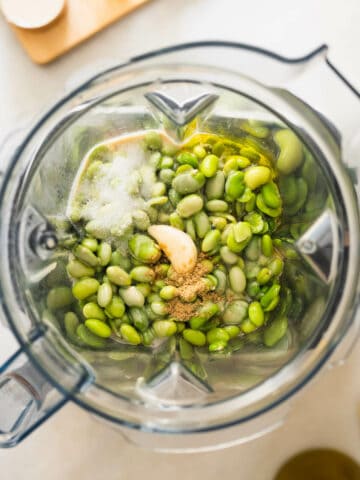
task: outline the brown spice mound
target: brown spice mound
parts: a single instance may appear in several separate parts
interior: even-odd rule
[[[172,300],[168,302],[169,310],[169,315],[180,321],[188,321],[194,316],[202,305],[208,301],[216,303],[224,299],[224,297],[215,292],[210,292],[203,278],[209,271],[205,264],[201,262],[205,257],[200,255],[193,271],[186,274],[180,274],[174,271],[166,281],[167,284],[176,286],[178,290],[178,296]],[[196,301],[191,300],[196,298]]]

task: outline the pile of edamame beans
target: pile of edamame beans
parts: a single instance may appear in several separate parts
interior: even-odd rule
[[[80,225],[83,236],[78,238],[68,254],[67,273],[72,286],[59,285],[51,289],[47,296],[47,308],[63,318],[61,324],[67,338],[75,345],[85,348],[105,349],[117,342],[148,347],[157,344],[161,339],[176,336],[181,351],[186,351],[187,346],[206,349],[210,352],[231,352],[231,347],[235,340],[257,332],[266,347],[273,347],[285,336],[288,326],[287,311],[282,302],[282,274],[287,260],[282,251],[282,238],[278,232],[284,231],[283,217],[298,214],[304,206],[308,196],[308,184],[301,174],[306,166],[306,153],[301,142],[291,130],[283,128],[254,127],[240,139],[231,139],[209,134],[198,134],[179,150],[155,131],[148,132],[142,139],[149,163],[156,173],[156,179],[144,209],[132,212],[133,223],[121,239],[127,246],[126,250],[118,248],[106,239],[93,237],[84,225]],[[171,282],[172,266],[154,239],[147,234],[147,229],[153,224],[166,224],[183,231],[191,237],[206,268],[203,280],[207,291],[217,293],[220,301],[203,301],[196,315],[186,321],[169,316],[169,302],[178,297],[178,288]],[[184,303],[199,300],[195,298],[180,298]],[[301,232],[293,230],[293,239]],[[291,236],[287,228],[286,235]]]

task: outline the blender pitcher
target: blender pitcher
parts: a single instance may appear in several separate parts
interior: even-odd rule
[[[249,440],[276,428],[284,419],[291,397],[317,373],[322,366],[345,358],[358,333],[359,318],[356,314],[359,295],[359,214],[355,188],[360,147],[360,96],[327,59],[327,47],[323,46],[303,58],[289,59],[251,46],[221,42],[201,42],[175,46],[140,56],[92,77],[56,104],[37,123],[18,146],[10,145],[13,152],[3,152],[2,165],[0,230],[2,249],[0,273],[1,316],[20,344],[19,350],[0,369],[0,447],[14,446],[69,400],[107,421],[132,442],[158,450],[181,451],[219,448]],[[209,354],[206,350],[180,355],[175,340],[170,338],[152,347],[138,347],[115,342],[104,349],[83,348],[70,341],[64,334],[61,318],[46,306],[46,295],[51,287],[68,285],[62,248],[71,236],[71,225],[66,214],[71,187],[83,157],[96,144],[117,136],[153,129],[163,131],[175,142],[183,142],[192,131],[240,136],[246,119],[288,127],[296,133],[308,150],[307,169],[302,170],[308,189],[307,202],[300,214],[288,215],[288,223],[296,238],[295,244],[286,246],[291,253],[284,276],[287,287],[295,299],[285,337],[272,348],[265,347],[257,335],[248,342],[235,342],[230,353]]]

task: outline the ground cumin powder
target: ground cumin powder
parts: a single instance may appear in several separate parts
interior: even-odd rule
[[[169,310],[169,316],[175,318],[180,321],[188,321],[194,316],[202,305],[207,302],[210,301],[217,303],[223,300],[224,298],[216,292],[208,291],[208,288],[203,278],[209,272],[206,266],[202,261],[204,258],[200,256],[193,271],[186,274],[179,274],[175,272],[166,281],[167,284],[176,286],[178,290],[178,296],[172,300],[168,302]],[[190,301],[195,297],[196,301]]]

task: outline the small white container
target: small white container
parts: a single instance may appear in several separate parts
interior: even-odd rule
[[[65,0],[1,0],[1,5],[4,15],[8,22],[25,29],[35,29],[43,27],[49,24],[59,16],[63,10],[65,4]]]

